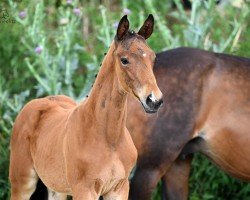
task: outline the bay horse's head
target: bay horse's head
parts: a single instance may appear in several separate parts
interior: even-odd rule
[[[163,102],[162,98],[162,94],[157,85],[155,77],[153,73],[153,67],[156,55],[155,54],[146,43],[146,39],[149,38],[153,31],[154,19],[150,14],[140,29],[138,33],[129,30],[129,22],[126,15],[120,20],[118,27],[115,39],[115,45],[116,47],[114,52],[116,71],[118,78],[120,86],[122,90],[135,96],[141,103],[143,107],[147,113],[152,113],[156,112]]]

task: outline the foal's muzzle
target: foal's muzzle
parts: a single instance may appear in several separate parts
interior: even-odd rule
[[[153,94],[150,94],[146,99],[146,101],[145,102],[141,102],[144,108],[145,112],[149,113],[153,113],[157,112],[160,107],[163,103],[163,99],[161,97],[158,101]]]

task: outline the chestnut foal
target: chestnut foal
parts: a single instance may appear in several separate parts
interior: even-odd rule
[[[146,112],[156,112],[162,103],[162,94],[157,85],[152,69],[155,57],[154,53],[147,45],[145,40],[153,33],[154,17],[150,14],[138,33],[129,30],[129,22],[126,15],[120,20],[115,39],[105,57],[99,73],[90,94],[89,98],[78,105],[71,99],[65,96],[52,96],[31,101],[20,112],[15,122],[11,142],[10,168],[11,200],[28,200],[35,189],[39,178],[49,189],[56,192],[59,199],[65,199],[67,194],[72,195],[75,200],[87,200],[98,199],[101,195],[106,200],[117,199],[124,200],[128,199],[129,182],[128,178],[132,168],[135,164],[137,157],[137,151],[126,128],[127,94],[130,93],[140,101]]]

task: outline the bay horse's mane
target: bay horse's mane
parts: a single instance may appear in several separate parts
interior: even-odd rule
[[[205,57],[208,62],[209,60],[212,62],[217,58],[222,59],[227,61],[238,62],[244,63],[247,66],[249,66],[250,58],[233,55],[230,54],[211,52],[213,51],[207,51],[202,49],[187,47],[180,47],[178,48],[172,49],[157,53],[157,57],[155,67],[165,67],[172,66],[177,63],[178,63],[182,60],[185,60],[192,59],[192,67],[194,63],[199,63],[204,60]],[[189,62],[185,63],[189,66]],[[180,66],[185,67],[185,65]]]
[[[216,57],[219,58],[226,59],[230,61],[237,62],[243,62],[246,66],[250,66],[250,58],[244,57],[233,55],[226,54],[222,53],[215,53]]]

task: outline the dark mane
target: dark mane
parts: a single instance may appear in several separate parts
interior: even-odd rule
[[[218,58],[230,60],[230,61],[241,62],[245,63],[248,67],[249,66],[250,60],[250,58],[237,56],[233,55],[226,54],[222,53],[215,53],[215,54]]]

